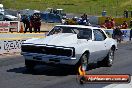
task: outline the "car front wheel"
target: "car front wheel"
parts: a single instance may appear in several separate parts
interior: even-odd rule
[[[79,67],[81,66],[83,70],[87,70],[88,64],[88,60],[89,56],[88,53],[84,53],[81,57],[78,63],[73,67],[75,73],[76,71],[78,74]]]
[[[88,57],[89,57],[87,53],[84,53],[81,57],[81,63],[80,64],[84,70],[87,70],[88,64]]]

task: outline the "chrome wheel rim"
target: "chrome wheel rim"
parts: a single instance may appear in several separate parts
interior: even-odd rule
[[[81,57],[83,58],[82,61],[81,66],[82,64],[82,69],[85,70],[87,69],[87,64],[88,64],[87,60],[88,62],[87,58],[87,54],[85,54]]]
[[[109,56],[109,64],[112,64],[113,62],[114,56],[114,52],[112,51],[110,51]]]
[[[87,55],[85,53],[82,58],[84,58],[82,60],[82,64],[88,65],[87,64]]]

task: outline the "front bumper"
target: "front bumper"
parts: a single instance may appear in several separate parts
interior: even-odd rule
[[[55,65],[60,64],[71,65],[75,65],[78,61],[76,58],[64,56],[48,55],[44,54],[32,53],[23,52],[21,53],[25,58],[26,60],[30,60],[38,62],[43,62],[47,64],[52,64],[50,63],[55,64],[57,64]]]

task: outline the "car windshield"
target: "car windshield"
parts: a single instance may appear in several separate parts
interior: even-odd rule
[[[87,28],[83,28],[71,27],[64,27],[60,26],[56,26],[49,32],[48,36],[61,33],[70,33],[77,34],[78,36],[78,34],[82,36],[84,38],[82,39],[87,39],[92,38],[92,30]]]

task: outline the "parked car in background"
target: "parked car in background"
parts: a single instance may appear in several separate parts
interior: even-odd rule
[[[104,30],[101,29],[101,28],[89,26],[75,25],[57,25],[47,34],[46,38],[35,38],[27,40],[22,44],[21,49],[22,52],[21,53],[25,58],[25,64],[28,69],[32,69],[37,65],[41,63],[49,65],[60,66],[66,66],[77,67],[81,65],[85,65],[86,67],[91,63],[95,63],[99,61],[103,63],[103,65],[110,66],[112,66],[116,49],[117,49],[117,42],[113,39],[108,37]]]
[[[0,13],[0,21],[17,21],[17,17],[9,14],[6,12],[5,13],[5,14]]]
[[[66,16],[66,12],[65,14],[63,9],[61,9],[47,8],[46,11],[42,12],[41,15],[42,20],[48,23],[61,23],[61,18],[62,20],[63,16]]]

